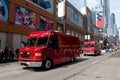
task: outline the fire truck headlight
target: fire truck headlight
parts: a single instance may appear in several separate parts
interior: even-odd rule
[[[23,52],[20,52],[20,54],[23,54]]]
[[[30,53],[31,52],[27,52],[28,56]]]
[[[40,53],[35,53],[35,56],[42,56],[42,54]]]

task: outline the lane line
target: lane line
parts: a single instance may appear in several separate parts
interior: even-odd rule
[[[93,65],[99,62],[100,61],[95,61],[91,64]]]

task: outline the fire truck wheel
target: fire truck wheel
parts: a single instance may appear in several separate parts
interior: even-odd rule
[[[94,56],[97,56],[97,52],[95,50]]]
[[[73,55],[70,60],[70,62],[74,62],[75,61],[75,57]]]
[[[44,70],[48,70],[52,67],[52,63],[51,60],[48,59],[44,61],[42,67]]]
[[[84,54],[84,56],[87,56],[87,54]]]
[[[99,51],[99,55],[101,55],[101,51]]]

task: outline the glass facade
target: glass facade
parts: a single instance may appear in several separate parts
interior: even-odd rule
[[[67,5],[67,20],[73,22],[75,24],[76,24],[82,28],[83,28],[83,17],[80,13],[80,12],[76,10],[69,5]]]

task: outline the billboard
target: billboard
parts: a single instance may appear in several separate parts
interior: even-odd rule
[[[53,30],[53,20],[50,19],[46,17],[42,16],[40,16],[40,30]]]
[[[42,8],[51,13],[53,13],[53,10],[54,6],[53,8],[54,4],[54,0],[25,0],[27,1],[41,8]]]
[[[15,24],[16,24],[27,27],[34,28],[36,27],[36,14],[33,12],[25,8],[17,6],[16,8],[15,17]]]
[[[83,28],[83,17],[82,13],[81,15],[79,11],[75,10],[71,7],[68,5],[67,8],[67,20],[68,20],[74,23],[75,24],[76,24],[81,27]]]
[[[7,0],[0,0],[0,21],[8,21],[8,12],[9,14],[8,9],[9,5]]]
[[[100,28],[103,28],[104,27],[103,20],[103,13],[97,13],[96,16],[96,26]]]

